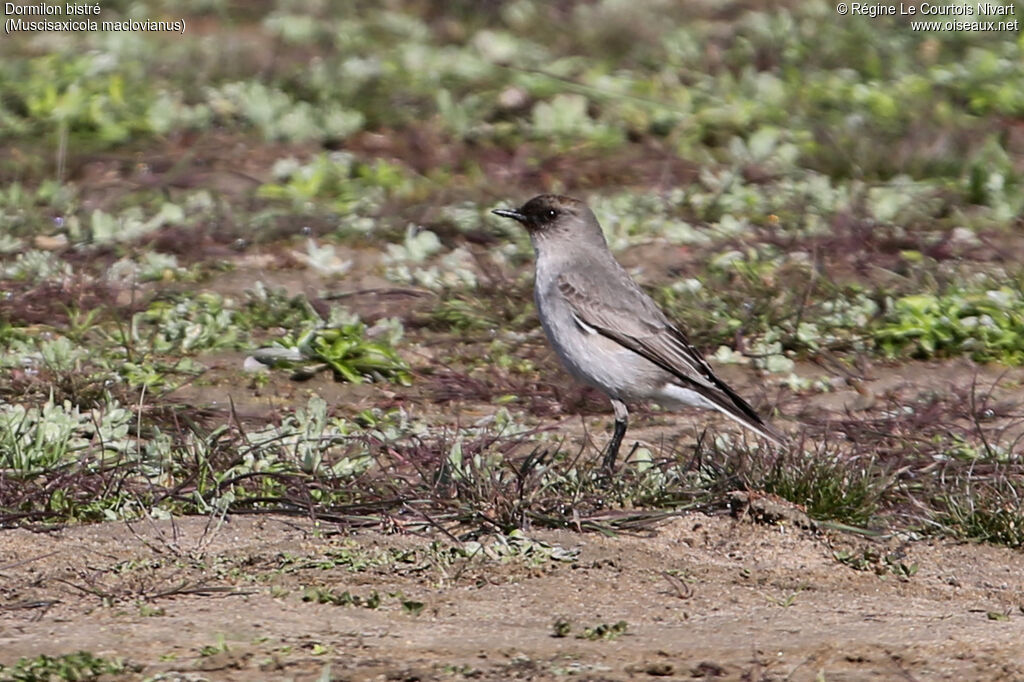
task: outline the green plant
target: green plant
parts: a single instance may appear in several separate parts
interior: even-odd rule
[[[82,410],[68,402],[57,404],[51,400],[39,407],[0,402],[0,467],[5,473],[19,477],[29,477],[43,474],[78,461],[87,466],[98,467],[104,465],[106,459],[134,449],[134,442],[128,436],[133,414],[113,401],[102,409]]]
[[[1002,286],[984,291],[955,289],[939,294],[919,294],[896,299],[886,322],[873,333],[876,343],[889,357],[905,351],[920,358],[965,353],[978,361],[996,361],[1015,365],[1024,364],[1024,296],[1019,287]]]
[[[346,591],[338,593],[325,588],[318,588],[312,587],[305,590],[302,597],[302,601],[343,606],[357,606],[375,610],[381,605],[381,597],[376,590],[372,591],[369,596],[364,598]]]
[[[168,300],[157,300],[132,320],[131,337],[136,342],[142,342],[155,353],[192,353],[202,350],[238,348],[245,344],[244,331],[239,329],[233,302],[211,293],[201,293],[194,296],[181,296]]]
[[[151,132],[147,114],[155,93],[138,66],[116,65],[110,54],[98,51],[76,54],[49,54],[14,63],[0,71],[0,82],[15,105],[14,110],[25,112],[20,116],[8,116],[4,135],[71,133],[82,139],[100,141],[104,146],[122,143],[134,134]]]
[[[276,347],[257,351],[253,356],[271,366],[297,368],[298,377],[309,376],[322,368],[330,368],[337,379],[357,384],[367,380],[374,381],[390,381],[407,386],[412,381],[408,366],[394,348],[390,339],[370,340],[367,336],[367,328],[362,322],[355,320],[341,323],[337,326],[310,330],[296,336],[288,335],[276,342]],[[311,362],[320,362],[321,366],[307,364]]]
[[[587,639],[593,641],[597,641],[601,640],[608,641],[614,640],[627,633],[628,628],[628,624],[624,619],[612,624],[603,623],[596,626],[588,627],[584,627],[583,631],[577,635],[577,639]]]
[[[109,675],[119,675],[138,671],[137,667],[119,660],[111,660],[99,657],[86,650],[54,657],[43,654],[33,658],[22,657],[15,664],[7,666],[0,663],[0,680],[12,682],[47,682],[53,680],[86,681],[103,679]]]
[[[293,158],[280,159],[274,166],[273,173],[278,182],[264,184],[259,190],[260,195],[269,199],[287,200],[302,208],[312,203],[320,203],[325,208],[341,215],[370,212],[389,196],[404,196],[411,192],[414,186],[409,176],[401,167],[382,160],[367,163],[349,153],[336,152],[329,154],[321,154],[304,164]]]
[[[360,130],[364,126],[365,118],[361,112],[345,107],[339,102],[334,102],[318,108],[305,101],[296,100],[289,94],[276,87],[251,80],[226,83],[208,93],[212,110],[217,117],[228,123],[239,120],[256,128],[267,140],[286,140],[294,142],[329,140],[340,141]]]
[[[289,296],[283,288],[268,288],[261,282],[256,282],[252,289],[246,292],[246,299],[237,312],[235,318],[239,325],[247,329],[269,329],[277,327],[289,329],[320,321],[319,317],[306,296],[300,295]]]
[[[893,575],[900,580],[904,581],[908,580],[916,574],[919,568],[918,563],[906,563],[903,556],[899,553],[890,553],[879,551],[869,547],[864,547],[858,552],[847,550],[834,551],[833,556],[838,562],[858,571],[872,571],[881,576]]]
[[[571,622],[564,618],[559,618],[554,621],[552,628],[553,628],[552,637],[561,638],[567,637],[570,633],[572,628]]]
[[[199,655],[203,657],[208,657],[223,653],[230,651],[230,647],[227,645],[225,636],[222,634],[218,634],[216,644],[202,646],[199,650]]]

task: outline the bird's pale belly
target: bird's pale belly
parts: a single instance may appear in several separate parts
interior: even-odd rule
[[[660,389],[670,376],[657,366],[592,329],[586,328],[574,319],[571,309],[559,298],[553,302],[549,300],[541,315],[542,326],[564,367],[576,378],[603,391],[612,397],[624,400],[634,400],[659,397]]]

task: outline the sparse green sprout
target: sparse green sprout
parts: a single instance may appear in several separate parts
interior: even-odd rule
[[[901,555],[897,553],[885,553],[869,547],[865,547],[858,552],[847,550],[834,551],[833,556],[837,561],[857,571],[872,571],[880,577],[894,576],[899,580],[905,582],[918,573],[919,567],[917,563],[906,563]]]
[[[769,603],[782,608],[789,608],[796,604],[796,599],[799,594],[799,590],[789,594],[782,598],[767,594],[763,595]]]
[[[341,606],[354,606],[377,610],[381,603],[380,594],[375,590],[365,597],[353,594],[348,591],[338,593],[326,588],[310,587],[303,591],[302,601]]]
[[[380,379],[391,380],[407,386],[411,381],[407,365],[392,347],[384,343],[367,341],[366,336],[366,327],[362,322],[356,322],[340,328],[320,330],[316,332],[311,344],[314,357],[323,360],[333,369],[336,375],[352,383],[361,383],[364,379],[376,380]]]
[[[887,557],[887,562],[893,574],[899,579],[904,581],[914,576],[918,571],[919,567],[917,563],[912,563],[908,564],[897,558]]]
[[[216,644],[202,646],[199,651],[199,655],[203,657],[208,657],[229,651],[230,649],[226,642],[226,637],[218,632]]]
[[[422,612],[425,607],[425,603],[419,601],[408,599],[402,599],[401,603],[404,612],[416,617]]]
[[[572,628],[570,621],[564,618],[557,618],[553,624],[553,630],[552,637],[561,638],[567,637],[570,633]]]
[[[577,639],[587,639],[593,641],[597,641],[601,640],[608,641],[614,640],[625,634],[628,628],[628,624],[625,620],[621,620],[613,624],[602,624],[592,627],[586,627],[581,634],[577,635]]]

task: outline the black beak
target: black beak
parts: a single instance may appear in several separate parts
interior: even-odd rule
[[[528,218],[523,214],[515,210],[503,209],[496,209],[491,211],[492,213],[499,216],[513,219],[520,223],[525,224]]]

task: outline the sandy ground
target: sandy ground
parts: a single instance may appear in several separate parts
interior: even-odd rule
[[[338,534],[330,527],[285,517],[233,517],[217,529],[198,517],[175,522],[109,523],[42,533],[19,529],[0,532],[0,661],[9,664],[21,657],[86,650],[105,657],[123,657],[138,667],[129,677],[190,680],[313,679],[363,680],[530,679],[626,680],[642,678],[748,680],[1024,679],[1024,582],[1019,553],[1004,548],[944,542],[878,540],[696,513],[672,519],[645,537],[542,531],[528,535],[570,555],[563,558],[450,557],[451,539],[380,533]],[[369,597],[375,589],[382,598],[378,608],[302,601],[308,587]],[[835,559],[837,552],[861,556],[865,550],[918,570],[900,580],[883,560],[863,571]],[[583,639],[584,628],[626,621],[627,631],[616,639]],[[568,621],[568,636],[554,637],[554,621]],[[404,601],[424,604],[417,615],[403,605]],[[396,562],[379,562],[380,556],[406,557]]]

